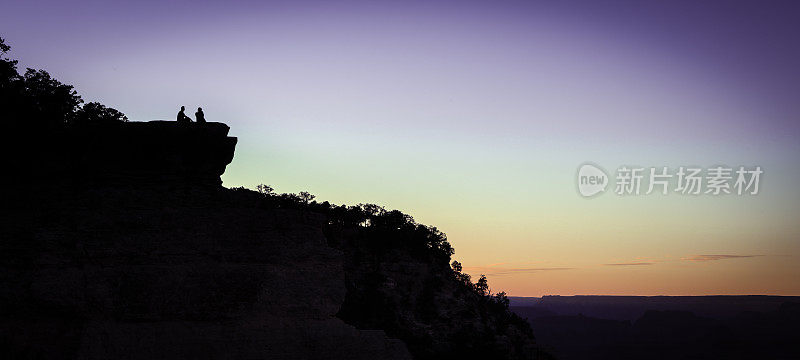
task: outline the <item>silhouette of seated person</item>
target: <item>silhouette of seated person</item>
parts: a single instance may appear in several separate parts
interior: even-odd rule
[[[201,107],[198,107],[198,109],[196,113],[195,114],[197,123],[206,123],[206,122],[203,111]]]
[[[185,115],[184,110],[185,112],[185,107],[181,105],[181,109],[177,115],[177,122],[182,123],[189,123],[193,121],[189,118],[189,117]]]

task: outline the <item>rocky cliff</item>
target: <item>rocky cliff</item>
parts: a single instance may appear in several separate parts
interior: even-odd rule
[[[227,136],[227,125],[165,122],[129,123],[118,122],[68,128],[30,138],[10,161],[9,184],[3,187],[3,216],[0,225],[0,358],[151,359],[155,358],[262,359],[446,359],[482,357],[525,359],[541,358],[528,324],[508,311],[505,296],[488,294],[486,284],[473,284],[468,276],[450,268],[451,246],[437,229],[416,223],[410,216],[373,205],[335,206],[292,194],[277,195],[265,188],[259,192],[221,187],[220,176],[233,158],[236,139]]]
[[[76,187],[96,186],[105,184],[119,186],[206,186],[217,187],[221,186],[220,176],[224,173],[225,167],[232,161],[237,138],[227,136],[230,127],[222,123],[186,124],[164,121],[145,122],[113,122],[83,126],[74,126],[59,131],[30,134],[22,139],[16,147],[16,156],[10,157],[13,168],[18,169],[26,184],[33,183],[61,184]]]
[[[345,298],[342,252],[327,246],[322,230],[324,216],[295,210],[260,208],[221,187],[219,177],[233,157],[236,138],[227,137],[228,127],[223,124],[179,124],[172,122],[119,123],[47,135],[13,164],[28,182],[7,193],[0,236],[0,356],[4,358],[152,359],[156,358],[265,359],[410,359],[404,343],[386,337],[383,331],[359,330],[335,317]]]

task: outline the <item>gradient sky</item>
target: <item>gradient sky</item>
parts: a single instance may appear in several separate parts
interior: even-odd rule
[[[544,1],[284,1],[1,1],[0,32],[23,67],[43,68],[63,82],[73,84],[84,99],[116,107],[133,120],[173,119],[180,105],[204,108],[207,120],[228,123],[239,140],[235,158],[223,178],[225,186],[273,185],[278,192],[310,191],[320,199],[342,204],[375,203],[405,212],[446,232],[467,272],[488,275],[492,290],[523,296],[586,294],[679,295],[726,294],[800,294],[800,197],[796,188],[800,177],[800,6],[791,1]],[[609,193],[588,200],[577,195],[575,174],[579,165],[589,160],[613,171],[622,165],[657,166],[762,166],[761,193],[755,196],[682,196],[677,194],[624,197]]]

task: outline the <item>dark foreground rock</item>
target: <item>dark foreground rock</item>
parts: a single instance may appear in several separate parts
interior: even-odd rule
[[[322,231],[323,216],[290,209],[266,209],[238,199],[220,186],[219,177],[232,158],[236,139],[227,137],[228,127],[222,124],[150,123],[129,123],[47,136],[14,166],[27,171],[14,189],[7,189],[0,232],[0,358],[157,359],[162,358],[211,359],[410,359],[403,342],[387,338],[384,332],[359,330],[335,317],[346,295],[342,253],[328,246]]]
[[[212,186],[218,188],[221,184],[220,177],[232,160],[237,139],[227,136],[230,127],[222,123],[186,124],[164,121],[145,122],[115,122],[96,125],[71,127],[58,131],[17,138],[19,142],[15,147],[14,155],[9,157],[11,168],[18,171],[16,180],[23,186],[33,184],[67,185],[73,188],[103,185],[127,186],[132,185]]]
[[[180,124],[173,122],[126,123],[114,122],[81,127],[70,127],[25,138],[8,162],[10,176],[3,178],[0,229],[0,358],[55,359],[396,359],[547,359],[536,346],[529,324],[509,311],[506,296],[489,294],[485,279],[476,283],[450,263],[453,250],[441,231],[415,222],[410,216],[373,205],[339,206],[311,201],[310,196],[223,188],[219,178],[233,158],[235,143],[225,124]]]

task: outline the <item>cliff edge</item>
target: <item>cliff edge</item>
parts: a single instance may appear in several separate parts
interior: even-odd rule
[[[233,159],[237,138],[227,136],[230,128],[223,123],[185,124],[167,121],[151,121],[147,122],[113,122],[91,125],[69,127],[58,131],[40,133],[25,137],[16,147],[18,156],[10,157],[12,167],[22,177],[18,179],[22,184],[39,183],[61,184],[73,187],[82,187],[112,184],[118,186],[164,185],[220,187],[221,183],[220,177]]]

